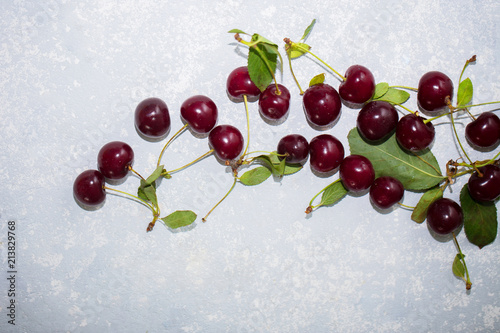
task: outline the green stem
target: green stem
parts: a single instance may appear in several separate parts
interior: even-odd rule
[[[315,206],[313,206],[313,201],[322,193],[329,187],[334,184],[340,181],[340,178],[339,178],[325,187],[321,190],[310,200],[309,205],[306,210],[306,213],[310,213],[313,210],[321,206],[323,205],[321,203]]]
[[[229,190],[217,204],[205,215],[206,216],[202,218],[203,223],[204,222],[206,222],[207,217],[208,217],[222,201],[224,201],[234,188],[238,178],[235,176],[234,175],[234,180],[232,185]]]
[[[164,173],[168,175],[177,172],[190,166],[196,163],[201,160],[210,155],[214,152],[214,149],[212,149],[207,152],[191,162],[181,167],[174,169],[170,171]]]
[[[304,52],[306,52],[310,54],[326,66],[332,71],[339,76],[344,82],[346,79],[345,77],[335,70],[320,58],[313,53],[312,52],[296,43],[292,42],[291,41],[291,46],[296,48]]]
[[[461,256],[461,260],[464,266],[465,271],[466,275],[466,281],[465,279],[466,285],[466,289],[469,290],[470,290],[472,285],[466,263],[464,257],[465,257],[462,252],[460,246],[454,233],[452,233],[454,241]]]
[[[113,191],[127,196],[131,197],[136,201],[138,201],[143,204],[150,208],[153,213],[154,214],[156,214],[158,212],[153,205],[149,204],[150,203],[146,201],[137,196],[131,194],[123,191],[105,186],[104,185],[104,189],[107,190]]]
[[[493,102],[487,102],[483,103],[475,104],[460,106],[456,107],[457,110],[461,110],[466,109],[472,107],[482,106],[487,105],[496,104],[500,103],[500,101],[495,101]]]
[[[453,113],[453,111],[451,111],[450,117],[452,124],[453,131],[454,133],[458,143],[463,153],[469,162],[472,164],[472,161],[465,150],[459,137],[456,128]]]
[[[416,88],[406,86],[394,85],[395,86],[390,86],[390,88],[399,88],[403,89],[410,90],[417,92],[419,90]]]
[[[187,122],[186,124],[171,137],[164,146],[159,156],[157,164],[157,168],[160,165],[162,157],[166,149],[174,139],[180,135],[188,126]]]
[[[299,89],[300,93],[301,96],[302,94],[303,96],[304,92],[301,87],[294,73],[292,68],[292,64],[290,55],[289,48],[287,51],[287,55],[290,69],[292,76],[296,83]]]
[[[245,148],[243,153],[241,156],[241,161],[243,158],[246,154],[249,146],[250,136],[250,124],[249,115],[248,100],[246,95],[243,95],[245,108],[246,113],[247,131],[247,140]]]

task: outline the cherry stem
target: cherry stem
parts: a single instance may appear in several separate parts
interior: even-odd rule
[[[466,275],[466,280],[464,279],[466,283],[466,290],[470,290],[472,285],[466,263],[464,257],[465,257],[462,252],[459,244],[456,237],[454,232],[452,232],[453,238],[456,246],[460,255],[460,259],[464,267]]]
[[[246,154],[249,146],[250,136],[250,124],[249,115],[248,100],[246,95],[243,95],[244,102],[246,114],[247,128],[247,140],[245,148],[240,160],[244,159],[243,158]]]
[[[417,92],[418,90],[417,88],[405,86],[395,85],[394,86],[390,86],[390,88],[399,88],[403,89],[410,90]]]
[[[500,101],[495,101],[493,102],[487,102],[483,103],[475,104],[460,106],[456,107],[457,110],[461,110],[466,109],[472,107],[482,106],[487,105],[496,104],[500,103]]]
[[[170,171],[166,171],[165,174],[171,174],[177,172],[190,166],[196,163],[201,160],[210,155],[214,152],[214,149],[212,149],[207,152],[194,160],[191,162],[183,166]]]
[[[188,126],[187,122],[183,127],[176,132],[167,142],[164,146],[159,156],[157,164],[157,168],[160,165],[162,157],[166,149],[174,139],[180,135]]]
[[[466,61],[459,77],[459,82],[460,84],[463,74],[468,66],[471,62],[475,62],[476,60],[476,55],[473,55],[471,58]]]
[[[287,55],[290,69],[292,76],[295,81],[297,86],[298,86],[300,93],[301,96],[302,94],[303,96],[304,92],[301,87],[296,77],[292,68],[291,56],[290,55],[289,49],[287,49]]]
[[[471,160],[463,146],[456,129],[453,112],[454,112],[454,108],[451,105],[451,103],[448,99],[448,105],[450,109],[450,117],[454,134],[461,149],[463,153],[469,162],[472,164],[472,160]]]
[[[399,206],[400,206],[407,209],[412,210],[414,210],[416,207],[411,206],[403,204],[404,203],[398,202]]]
[[[313,206],[313,201],[322,193],[329,187],[335,183],[339,182],[340,180],[340,178],[339,178],[325,187],[321,190],[310,200],[309,205],[306,210],[306,213],[311,213],[313,210],[318,208],[322,206],[323,205],[320,201],[319,205]]]
[[[133,172],[136,175],[141,179],[144,180],[146,179],[129,165],[128,167],[129,171]]]
[[[234,179],[233,183],[230,188],[228,192],[224,195],[222,199],[217,202],[217,203],[202,219],[203,222],[206,222],[207,217],[210,215],[221,202],[224,201],[234,188],[237,181],[237,177],[235,176],[234,175]]]
[[[105,186],[103,188],[106,190],[114,191],[115,192],[131,197],[135,200],[151,209],[151,210],[154,215],[159,214],[159,208],[158,210],[152,205],[148,202],[144,200],[139,197],[123,191]]]

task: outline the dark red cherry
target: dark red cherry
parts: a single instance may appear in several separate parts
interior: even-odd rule
[[[429,147],[433,141],[435,136],[435,130],[433,124],[430,122],[424,123],[424,118],[412,114],[408,114],[401,118],[398,123],[396,129],[396,138],[399,144],[404,148],[410,151],[417,152]]]
[[[287,115],[289,111],[290,105],[290,91],[284,86],[278,83],[279,93],[278,95],[277,90],[275,84],[271,84],[260,94],[259,99],[259,111],[262,117],[269,121],[273,122],[283,120]]]
[[[340,83],[339,90],[340,97],[345,101],[355,105],[363,104],[364,103],[371,99],[375,91],[375,80],[373,75],[369,69],[360,65],[353,65],[348,68],[344,75],[345,79],[344,81]]]
[[[344,149],[342,143],[335,137],[329,134],[322,134],[315,137],[311,140],[309,145],[310,159],[310,165],[312,170],[321,173],[326,173],[334,170],[340,165],[344,157]]]
[[[115,141],[105,144],[99,151],[97,159],[99,172],[100,171],[103,176],[109,179],[116,180],[124,178],[128,173],[133,163],[134,157],[134,153],[131,147],[126,143],[119,141]]]
[[[105,182],[105,178],[99,171],[95,170],[86,170],[79,175],[75,180],[73,186],[73,191],[74,197],[78,204],[85,207],[93,207],[98,206],[104,202],[106,197],[106,193],[104,188]]]
[[[215,155],[221,160],[232,160],[239,156],[243,149],[244,143],[244,139],[240,131],[235,127],[231,125],[218,125],[210,132],[208,137],[209,143],[214,150]]]
[[[288,154],[286,158],[286,162],[292,164],[300,164],[304,163],[307,159],[309,154],[309,144],[306,138],[299,134],[289,134],[282,138],[279,142],[277,148],[277,153],[281,155]],[[280,157],[281,160],[284,157]]]
[[[201,95],[196,95],[189,98],[182,103],[180,111],[183,119],[195,133],[202,134],[209,133],[213,129],[217,122],[218,114],[218,110],[216,104],[209,97]]]
[[[141,135],[148,139],[160,139],[166,135],[170,129],[171,124],[168,107],[164,101],[158,98],[152,97],[153,98],[148,98],[140,102],[136,108],[135,113],[135,126]]]
[[[392,104],[384,101],[371,101],[365,104],[358,114],[357,121],[357,127],[359,132],[364,139],[371,142],[374,142],[382,140],[388,137],[395,129],[399,119],[398,113]]]
[[[488,202],[493,201],[500,197],[500,167],[490,164],[479,168],[478,169],[482,176],[476,171],[471,175],[468,181],[468,188],[470,196],[474,199],[478,201],[484,202]]]
[[[375,179],[373,183],[370,188],[370,192],[369,193],[371,201],[374,205],[380,209],[387,209],[391,207],[402,199],[404,195],[404,188],[402,184],[398,179],[388,176],[383,176]]]
[[[463,213],[461,207],[454,201],[450,199],[446,198],[441,198],[434,201],[429,207],[427,213],[427,223],[431,230],[438,234],[442,235],[446,235],[454,231],[462,225],[463,221]]]
[[[312,124],[319,127],[327,126],[333,124],[338,118],[340,114],[342,104],[338,92],[331,85],[321,83],[323,84],[317,84],[310,87],[306,90],[303,96],[303,107],[307,120]]]
[[[446,100],[448,97],[451,103],[453,96],[453,83],[447,75],[438,71],[432,71],[424,74],[419,81],[417,96],[417,102],[420,109],[429,114],[436,114],[448,109]]]
[[[465,135],[468,141],[473,147],[477,147],[485,149],[490,149],[496,147],[500,142],[500,118],[491,112],[484,112],[473,121],[467,124],[465,131]]]
[[[229,75],[227,79],[226,86],[227,92],[231,99],[238,103],[244,100],[243,95],[246,95],[250,100],[254,99],[260,95],[261,91],[254,83],[251,79],[248,70],[247,66],[242,66],[233,70]]]
[[[339,173],[339,177],[347,190],[351,192],[360,192],[368,189],[372,184],[375,179],[375,171],[369,159],[361,155],[354,155],[356,154],[345,157],[340,166]]]

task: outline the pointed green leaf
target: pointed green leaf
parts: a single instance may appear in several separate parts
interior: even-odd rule
[[[316,75],[312,78],[309,84],[309,87],[311,87],[311,86],[324,83],[325,79],[325,75],[324,73]]]
[[[319,206],[323,206],[332,205],[339,201],[344,197],[346,196],[348,192],[343,185],[341,181],[337,180],[328,186],[323,192]]]
[[[281,176],[284,174],[285,166],[285,162],[278,159],[275,154],[270,154],[268,155],[261,155],[255,158],[255,161],[257,161],[267,166],[275,176]]]
[[[263,43],[268,44],[277,48],[277,45],[266,38],[258,34],[253,34],[251,40],[253,41],[251,42]]]
[[[147,199],[155,206],[159,205],[158,204],[157,199],[155,186],[150,185],[143,188],[143,192]]]
[[[316,19],[313,19],[309,26],[306,28],[302,37],[301,40],[305,40],[311,32],[316,22]]]
[[[261,166],[260,167],[254,168],[250,170],[245,172],[239,179],[242,184],[249,186],[258,185],[266,180],[270,177],[272,173],[267,167]]]
[[[261,91],[264,91],[273,80],[273,76],[276,70],[278,53],[277,48],[267,44],[257,44],[254,46],[249,48],[248,61],[248,69],[250,78]]]
[[[441,182],[445,177],[441,175],[439,165],[435,157],[429,149],[424,150],[417,155],[402,150],[397,142],[394,134],[388,139],[382,143],[378,144],[370,144],[363,140],[360,136],[357,128],[353,128],[348,134],[348,138],[351,154],[357,154],[365,156],[371,161],[376,173],[376,177],[385,176],[391,176],[399,180],[403,185],[406,190],[425,190],[433,187]]]
[[[413,211],[411,217],[412,220],[418,223],[422,223],[426,218],[428,208],[431,203],[443,196],[443,189],[437,185],[436,187],[430,189],[425,192],[421,197],[419,201]]]
[[[303,168],[303,166],[299,164],[286,164],[285,160],[284,166],[283,175],[288,175],[293,174],[299,171]],[[278,164],[283,163],[284,159],[282,160],[281,161],[274,151],[273,154],[268,155],[270,159],[270,160],[274,165]]]
[[[466,256],[459,254],[461,253],[457,253],[454,259],[452,267],[453,274],[459,278],[461,278],[465,280],[465,268],[462,262],[462,259]]]
[[[174,229],[192,224],[196,219],[197,215],[193,212],[189,210],[178,210],[165,217],[160,219],[165,223],[165,225],[170,228]]]
[[[389,88],[389,84],[385,82],[381,82],[377,84],[375,88],[375,92],[373,98],[374,99],[380,98],[382,96],[387,93],[387,92]]]
[[[148,190],[149,194],[150,197],[154,191],[155,193],[156,192],[156,184],[157,183],[153,182],[149,184],[147,184],[145,180],[141,179],[140,182],[140,186],[138,187],[137,194],[140,199],[147,201],[151,201],[147,194],[145,189],[149,187],[152,187],[152,189]],[[155,198],[156,197],[156,193],[155,194]]]
[[[392,88],[388,88],[388,89],[385,94],[377,98],[373,98],[373,100],[377,100],[384,101],[388,102],[392,104],[402,104],[406,102],[409,99],[410,95],[408,92],[400,89]]]
[[[243,31],[239,29],[231,29],[233,30],[229,30],[228,33],[237,33],[249,35]]]
[[[464,217],[464,228],[466,236],[471,243],[476,245],[480,248],[492,243],[496,239],[498,224],[497,213],[497,209],[494,203],[480,203],[471,198],[469,193],[467,184],[465,184],[460,193],[460,204],[462,208]]]
[[[310,46],[304,43],[293,43],[289,50],[289,57],[292,59],[298,58],[299,57],[306,53],[307,53],[308,50],[310,50]]]
[[[473,86],[471,81],[470,78],[467,78],[461,82],[460,83],[458,88],[457,97],[457,106],[464,106],[468,104],[471,100],[473,95]]]
[[[156,181],[162,174],[163,170],[164,172],[164,167],[163,165],[159,165],[155,170],[145,181],[146,185],[149,185]]]

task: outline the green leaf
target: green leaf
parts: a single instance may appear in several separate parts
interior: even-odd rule
[[[312,78],[309,84],[309,87],[313,86],[317,84],[322,84],[325,80],[325,75],[324,73],[316,75]]]
[[[261,166],[256,168],[255,168],[245,172],[239,179],[242,184],[249,186],[258,185],[266,180],[270,177],[272,173],[267,167]]]
[[[305,40],[308,36],[312,30],[316,22],[316,19],[313,19],[309,26],[306,28],[302,37],[301,40]]]
[[[413,211],[411,217],[412,220],[418,223],[422,223],[426,219],[428,207],[429,207],[431,203],[443,196],[443,189],[438,186],[430,189],[425,192],[421,197],[419,201]]]
[[[163,165],[159,165],[155,170],[145,181],[146,185],[149,185],[156,181],[162,174],[163,170],[164,172],[164,167]]]
[[[228,33],[237,33],[249,35],[243,31],[239,29],[231,29],[233,30],[229,30]]]
[[[385,94],[377,98],[373,98],[373,100],[377,100],[384,101],[388,102],[392,104],[402,104],[406,102],[409,99],[410,95],[408,92],[400,89],[392,88],[388,88],[388,89]]]
[[[156,189],[154,186],[150,185],[143,188],[143,192],[148,201],[150,201],[154,206],[158,206],[157,198],[156,193]]]
[[[248,61],[248,69],[250,78],[261,91],[264,91],[273,80],[273,76],[276,70],[278,53],[277,46],[270,45],[265,43],[260,43],[249,48]],[[265,64],[269,64],[269,67]]]
[[[467,78],[461,82],[460,83],[458,88],[457,97],[457,106],[464,106],[468,104],[471,100],[473,95],[473,86],[471,81],[470,78]]]
[[[261,162],[262,163],[268,167],[275,176],[281,176],[284,174],[285,166],[285,160],[281,161],[277,158],[275,154],[271,154],[269,155],[261,155],[255,158],[255,161]]]
[[[445,177],[441,175],[439,165],[435,157],[429,149],[427,149],[417,154],[408,153],[401,148],[397,142],[394,134],[388,139],[382,143],[378,144],[370,144],[363,140],[360,136],[357,128],[353,128],[348,134],[348,138],[351,154],[357,154],[365,156],[371,161],[376,173],[376,177],[385,176],[391,176],[399,180],[403,185],[406,190],[425,190],[433,187],[440,183]]]
[[[492,243],[496,239],[498,225],[497,214],[497,209],[494,203],[481,203],[474,200],[469,193],[467,184],[465,184],[460,193],[460,203],[463,211],[464,219],[464,227],[465,233],[469,241],[480,248]]]
[[[149,187],[152,187],[152,189],[148,190],[150,196],[152,195],[152,191],[156,192],[156,183],[154,182],[150,183],[152,184],[147,184],[146,181],[141,179],[140,181],[140,185],[137,192],[138,197],[146,201],[151,201],[147,194],[146,193],[145,189]]]
[[[457,253],[454,259],[452,267],[453,274],[459,278],[461,278],[465,280],[465,268],[463,264],[462,260],[465,256],[463,254]]]
[[[308,50],[310,50],[310,46],[304,43],[293,43],[289,50],[289,57],[292,59],[298,58],[299,57],[306,53],[307,53]],[[300,48],[296,46],[300,46],[302,48]]]
[[[375,92],[373,98],[374,99],[380,98],[382,96],[387,93],[387,92],[389,88],[389,84],[385,82],[381,82],[377,84],[375,88]]]
[[[189,210],[178,210],[165,217],[160,219],[165,223],[165,225],[170,228],[174,229],[192,224],[196,219],[197,215],[193,212]]]
[[[300,164],[287,164],[285,159],[281,160],[278,158],[276,151],[272,154],[268,155],[270,160],[273,165],[280,164],[284,164],[284,169],[282,173],[284,175],[289,175],[298,172],[304,167]]]
[[[323,206],[332,205],[339,201],[344,197],[346,196],[348,192],[343,185],[341,181],[337,180],[331,184],[324,190],[322,195],[320,204],[318,205]]]
[[[258,34],[253,34],[251,39],[253,43],[254,42],[268,44],[276,48],[277,50],[277,45],[264,37]]]

